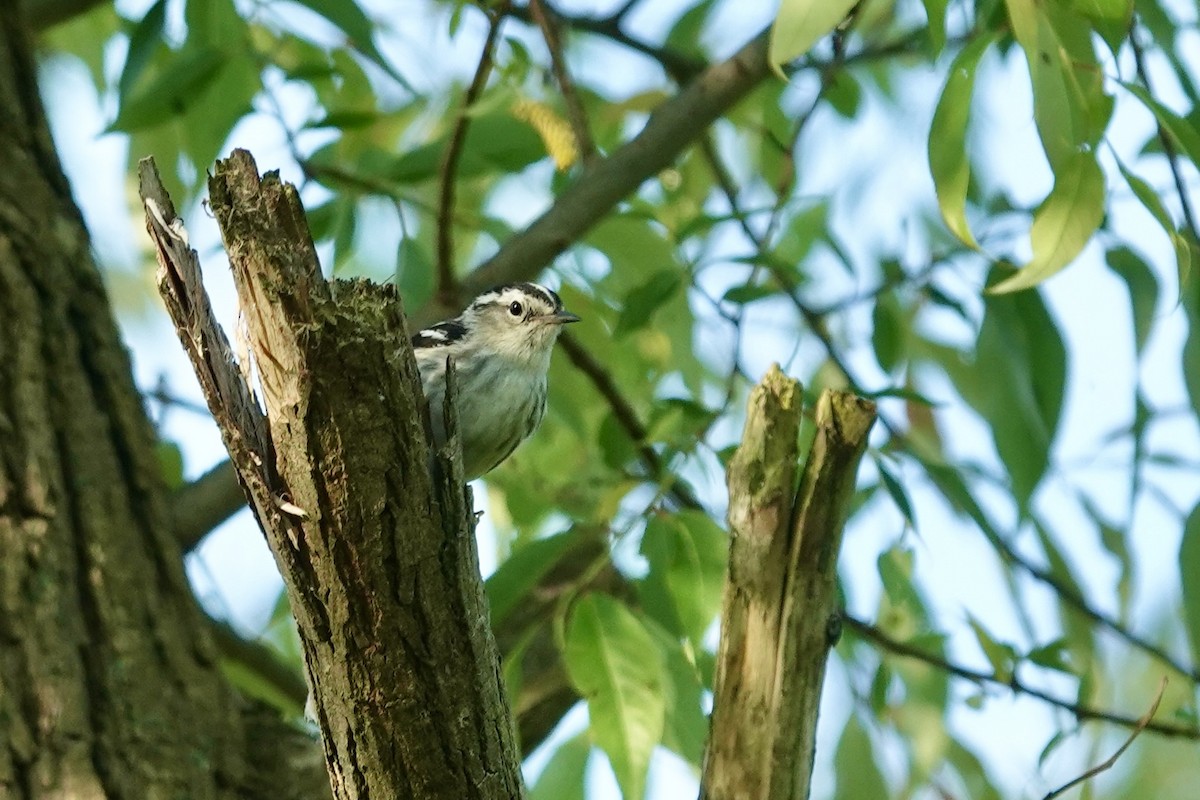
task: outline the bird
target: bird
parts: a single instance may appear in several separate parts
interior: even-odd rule
[[[444,410],[446,359],[453,361],[458,392],[457,420],[466,480],[473,480],[487,473],[508,458],[519,445],[536,431],[545,415],[548,373],[552,351],[564,325],[580,321],[578,316],[564,309],[560,295],[540,284],[524,282],[499,285],[477,296],[458,316],[419,331],[411,338],[423,389],[428,404],[431,433],[436,447],[445,444]]]

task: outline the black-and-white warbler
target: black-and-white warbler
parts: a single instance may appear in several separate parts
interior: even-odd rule
[[[418,332],[412,339],[435,440],[440,446],[444,439],[443,411],[446,361],[452,358],[458,385],[458,424],[466,479],[471,480],[485,474],[506,459],[540,424],[545,413],[548,372],[552,350],[563,324],[578,321],[579,317],[565,310],[558,294],[535,283],[519,283],[495,287],[476,298],[459,316]]]

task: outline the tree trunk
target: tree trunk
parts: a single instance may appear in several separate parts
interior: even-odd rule
[[[0,3],[0,289],[0,796],[7,798],[224,798],[317,796],[311,770],[296,766],[293,776],[250,762],[257,735],[274,741],[281,733],[278,719],[257,717],[252,726],[243,712],[253,712],[225,684],[186,579],[171,527],[151,429],[132,381],[129,358],[120,341],[82,222],[56,156],[39,98],[28,32],[13,3]],[[297,790],[295,776],[308,782]]]
[[[160,262],[159,287],[279,567],[300,634],[335,798],[383,797],[507,800],[522,797],[520,762],[480,578],[469,489],[464,484],[453,421],[453,386],[446,392],[447,446],[432,454],[425,433],[424,399],[399,300],[392,286],[324,281],[296,190],[271,172],[261,178],[248,152],[238,151],[217,165],[209,182],[210,200],[228,251],[239,298],[246,355],[238,359],[214,318],[202,285],[197,258],[149,159],[142,163],[141,191]]]

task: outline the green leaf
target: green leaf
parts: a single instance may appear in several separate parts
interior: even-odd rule
[[[1169,109],[1157,100],[1143,87],[1133,83],[1120,82],[1123,87],[1134,95],[1155,115],[1159,124],[1173,142],[1193,163],[1196,167],[1200,169],[1200,132],[1195,125]]]
[[[1034,114],[1042,144],[1053,171],[1058,176],[1064,165],[1081,154],[1094,149],[1105,129],[1113,108],[1113,101],[1104,91],[1104,71],[1097,62],[1090,22],[1064,3],[1042,3],[1035,0],[1006,0],[1013,31],[1026,56],[1034,94]]]
[[[165,440],[159,440],[156,444],[156,453],[159,464],[160,474],[168,489],[175,490],[184,484],[184,464],[182,451],[177,443]]]
[[[679,640],[661,626],[650,622],[647,626],[659,647],[665,662],[664,682],[666,711],[662,744],[697,768],[701,767],[709,725],[704,710],[704,688],[698,665],[694,661],[696,650],[682,646]]]
[[[278,688],[276,684],[263,677],[263,673],[258,669],[231,658],[221,658],[219,665],[222,674],[235,688],[248,697],[257,699],[289,715],[299,718],[304,710],[292,696]]]
[[[882,718],[889,704],[889,694],[894,681],[894,674],[887,660],[880,660],[871,684],[868,696],[869,705],[872,711],[877,717]]]
[[[1014,274],[989,288],[990,293],[1014,292],[1035,286],[1067,266],[1082,250],[1103,219],[1105,207],[1105,181],[1103,172],[1092,153],[1080,152],[1062,164],[1056,172],[1054,186],[1050,194],[1035,213],[1031,231],[1033,256],[1030,262]]]
[[[536,540],[514,551],[485,582],[493,627],[500,625],[521,603],[527,599],[531,590],[559,561],[579,537],[575,533],[568,532]]]
[[[559,746],[538,777],[529,792],[529,800],[585,800],[585,774],[592,747],[586,737],[581,734],[576,736]]]
[[[346,261],[352,250],[352,246],[357,223],[357,197],[350,193],[343,192],[334,195],[331,200],[320,206],[308,210],[307,215],[311,234],[315,242],[330,241],[333,245],[332,268],[336,274]]]
[[[1181,288],[1182,296],[1182,304],[1188,320],[1188,333],[1183,348],[1182,363],[1188,365],[1200,365],[1200,282],[1194,281]],[[1200,369],[1193,368],[1183,369],[1185,384],[1195,413],[1200,417]]]
[[[694,447],[701,433],[715,421],[717,414],[699,403],[687,398],[668,397],[655,401],[646,424],[646,442],[662,442],[683,451]]]
[[[1130,31],[1130,25],[1134,11],[1134,0],[1073,0],[1073,8],[1087,18],[1095,30],[1105,42],[1115,59]]]
[[[910,323],[894,294],[889,293],[878,296],[872,312],[872,343],[879,365],[885,372],[892,373],[906,355],[906,341]]]
[[[859,720],[857,714],[851,713],[840,737],[834,759],[836,778],[836,797],[866,800],[872,798],[881,800],[892,795],[875,759],[871,739]]]
[[[637,456],[637,450],[636,443],[632,442],[629,435],[613,413],[609,411],[602,420],[598,432],[598,441],[604,463],[608,468],[616,470],[622,468]]]
[[[248,30],[246,22],[237,10],[234,0],[194,0],[184,4],[184,13],[189,45],[196,45],[217,47],[232,54],[242,50]]]
[[[1034,529],[1044,552],[1048,566],[1046,572],[1057,586],[1058,594],[1079,598],[1086,597],[1066,557],[1052,535],[1040,521],[1035,520]],[[1060,603],[1060,619],[1064,633],[1063,642],[1071,649],[1073,661],[1081,667],[1075,674],[1080,674],[1093,661],[1095,644],[1095,630],[1090,622],[1083,620],[1070,608]]]
[[[664,42],[665,46],[675,51],[700,56],[704,55],[700,44],[704,30],[708,23],[715,4],[715,0],[702,0],[684,12],[672,26],[667,35]]]
[[[675,635],[686,637],[698,646],[719,611],[724,583],[729,537],[703,512],[685,510],[675,514],[659,514],[648,520],[640,550],[649,563],[649,573],[639,584],[639,591],[646,597],[645,607],[656,619]]]
[[[1038,769],[1041,770],[1044,766],[1046,761],[1049,757],[1060,745],[1064,743],[1071,734],[1066,731],[1060,730],[1051,737],[1040,753],[1037,762]]]
[[[656,310],[668,301],[683,284],[683,276],[676,270],[658,270],[646,280],[627,293],[613,336],[618,338],[647,325]]]
[[[463,151],[464,158],[476,159],[481,166],[474,167],[473,172],[481,172],[486,168],[496,169],[502,172],[517,172],[546,156],[546,149],[540,137],[530,125],[514,118],[504,111],[480,116],[474,119],[468,128]],[[460,175],[473,173],[460,171]]]
[[[585,239],[585,243],[601,252],[610,261],[612,269],[604,282],[604,288],[616,296],[621,296],[645,281],[649,264],[661,269],[673,267],[678,263],[674,248],[658,227],[644,219],[627,214],[609,216],[594,227]]]
[[[875,455],[874,460],[880,475],[882,484],[902,514],[908,526],[915,530],[916,528],[912,504],[905,487],[889,468],[883,458]]]
[[[424,307],[434,292],[434,279],[435,267],[425,248],[415,238],[407,237],[400,242],[397,256],[396,283],[401,293],[406,309],[418,309]]]
[[[436,142],[418,146],[394,156],[382,172],[382,176],[398,183],[418,183],[437,175],[442,159],[442,144]],[[478,168],[471,170],[472,165],[459,162],[460,177],[471,177],[479,172]]]
[[[93,87],[98,94],[102,94],[107,87],[108,81],[105,60],[112,49],[109,45],[114,35],[118,33],[125,21],[118,16],[114,3],[97,3],[74,7],[79,8],[91,7],[88,11],[76,14],[48,28],[42,28],[36,32],[36,42],[39,58],[57,52],[68,53],[82,61],[90,74]]]
[[[880,606],[879,618],[880,626],[896,638],[907,639],[927,629],[928,613],[918,588],[913,581],[914,554],[911,550],[895,544],[877,558],[877,567],[884,591]]]
[[[575,604],[567,630],[564,656],[568,674],[576,690],[587,700],[592,737],[608,756],[624,796],[631,799],[643,797],[650,756],[662,738],[666,709],[662,657],[651,635],[637,618],[622,604],[607,595],[590,593]]]
[[[956,57],[951,65],[948,78],[940,96],[931,124],[928,141],[928,158],[940,210],[947,227],[962,242],[975,249],[979,248],[966,217],[966,202],[970,181],[970,161],[966,151],[966,142],[970,111],[977,67],[983,55],[996,39],[996,34],[975,36]]]
[[[946,12],[949,0],[922,0],[927,16],[927,33],[931,47],[932,55],[938,56],[946,45],[946,28],[945,24]]]
[[[1127,247],[1120,247],[1107,251],[1106,262],[1109,268],[1124,281],[1129,295],[1134,331],[1135,345],[1137,353],[1141,354],[1151,332],[1158,304],[1159,286],[1155,273],[1137,253]]]
[[[131,32],[124,66],[118,84],[120,96],[127,95],[149,62],[156,48],[165,46],[162,35],[165,21],[166,9],[166,0],[157,0],[145,14]]]
[[[950,739],[945,759],[955,768],[967,792],[962,796],[977,800],[1002,800],[1002,795],[994,786],[979,758],[959,741]]]
[[[510,116],[507,112],[493,112],[474,117],[467,131],[457,168],[459,180],[498,172],[505,173],[517,172],[545,157],[546,152],[541,140],[531,126]],[[445,150],[448,145],[448,136],[444,136],[436,141],[416,146],[398,155],[382,154],[379,174],[398,183],[411,184],[420,183],[439,175]]]
[[[1182,594],[1184,617],[1192,652],[1192,662],[1200,664],[1200,506],[1197,506],[1190,514],[1185,524],[1179,552],[1179,575]]]
[[[1127,532],[1112,525],[1087,497],[1082,496],[1081,505],[1088,516],[1097,526],[1102,546],[1116,561],[1120,569],[1116,590],[1121,619],[1127,622],[1133,586],[1132,580],[1134,569],[1128,539]],[[1138,441],[1135,445],[1135,464],[1142,447],[1141,440],[1144,435],[1144,425],[1142,432],[1134,434]],[[1129,512],[1133,511],[1132,505],[1136,502],[1140,491],[1131,492]],[[1139,409],[1145,406],[1139,396]],[[1135,412],[1135,416],[1142,415]]]
[[[992,667],[993,673],[998,681],[1005,683],[1009,681],[1014,672],[1016,664],[1016,655],[1012,645],[997,641],[978,620],[968,614],[968,622],[982,651]]]
[[[749,304],[760,300],[778,296],[778,287],[764,284],[743,284],[734,286],[727,290],[722,299],[727,302],[743,305]]]
[[[831,74],[829,81],[822,95],[823,99],[842,117],[852,121],[857,115],[862,101],[862,89],[853,73],[844,69]]]
[[[773,68],[783,77],[781,66],[808,52],[814,44],[837,27],[855,5],[856,0],[782,0],[778,14],[771,29],[768,51],[768,59]]]
[[[231,56],[227,53],[225,65],[212,80],[199,91],[194,103],[188,104],[178,125],[184,152],[196,169],[193,192],[204,183],[209,167],[218,156],[235,125],[252,110],[252,100],[261,88],[261,74],[259,68],[247,54]]]
[[[383,56],[372,41],[376,27],[354,0],[292,0],[326,19],[346,35],[350,47],[368,58],[394,79],[408,92],[416,94],[412,86]]]
[[[135,131],[155,125],[174,115],[181,114],[195,102],[200,92],[215,80],[227,63],[226,55],[219,49],[211,46],[188,47],[171,55],[166,64],[153,78],[131,94],[122,96],[118,113],[108,130]]]
[[[1066,350],[1059,332],[1039,292],[1024,292],[1010,295],[990,295],[985,298],[985,314],[977,341],[975,366],[955,383],[962,395],[988,422],[999,455],[1009,472],[1016,501],[1023,508],[1046,471],[1061,412],[1067,365]]]
[[[1071,675],[1075,674],[1070,665],[1070,654],[1065,639],[1061,638],[1047,644],[1039,646],[1030,651],[1026,657],[1031,662],[1045,668]]]
[[[1167,234],[1175,251],[1177,272],[1181,285],[1186,283],[1191,267],[1191,249],[1186,237],[1182,235],[1158,194],[1149,184],[1127,169],[1114,153],[1114,157],[1123,176],[1142,205],[1155,219]]]
[[[332,110],[323,116],[305,124],[304,128],[312,130],[327,128],[336,128],[344,131],[365,128],[377,122],[381,119],[380,113],[372,109],[362,110],[346,109]]]

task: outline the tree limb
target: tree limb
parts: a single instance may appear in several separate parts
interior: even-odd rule
[[[837,617],[835,587],[837,556],[858,467],[874,417],[874,404],[846,393],[823,391],[815,411],[816,437],[796,489],[802,392],[798,383],[784,376],[775,366],[751,393],[743,440],[728,469],[731,544],[715,679],[711,732],[705,757],[700,797],[704,800],[803,800],[808,797],[815,744],[816,721],[827,654],[833,640],[829,626]]]
[[[226,461],[218,464],[197,479],[181,487],[173,493],[171,506],[175,536],[185,554],[190,552],[214,529],[228,519],[245,505],[246,499],[231,462]]]
[[[150,160],[142,162],[142,189],[150,232],[160,259],[159,287],[280,569],[298,627],[336,799],[383,797],[507,800],[523,796],[520,766],[483,594],[473,533],[474,517],[451,422],[446,449],[432,454],[426,440],[419,377],[394,289],[365,283],[329,284],[323,279],[296,190],[271,173],[261,179],[249,154],[239,150],[217,166],[209,184],[211,203],[226,242],[253,364],[239,363],[212,316],[195,258]],[[260,386],[263,413],[250,386]],[[454,419],[450,385],[446,413]]]

